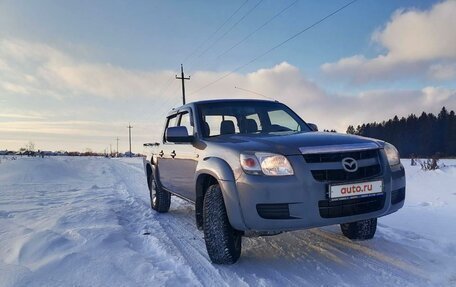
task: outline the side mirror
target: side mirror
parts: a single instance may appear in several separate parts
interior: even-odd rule
[[[179,126],[175,127],[170,127],[166,129],[165,138],[166,142],[185,143],[189,143],[193,141],[193,136],[189,135],[186,127],[182,126]]]
[[[313,131],[318,131],[318,128],[316,124],[311,123],[307,123],[307,124],[312,130]]]

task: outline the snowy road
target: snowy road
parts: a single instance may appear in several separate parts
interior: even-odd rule
[[[456,172],[455,161],[449,161],[453,166],[434,172],[425,173],[415,168],[407,167],[408,192],[406,206],[399,212],[379,220],[379,228],[373,241],[352,242],[341,235],[338,226],[287,233],[272,237],[244,238],[242,256],[237,264],[230,266],[218,266],[210,264],[205,248],[202,232],[195,227],[193,206],[173,196],[170,213],[158,214],[151,211],[141,161],[137,159],[63,158],[1,160],[0,168],[0,286],[225,286],[446,286],[456,286]]]

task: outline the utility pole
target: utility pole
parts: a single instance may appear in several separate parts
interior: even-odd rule
[[[132,157],[131,146],[131,129],[133,128],[129,123],[129,126],[127,127],[129,130],[129,153],[130,151],[129,157]]]
[[[118,154],[119,149],[118,146],[119,142],[119,138],[117,137],[116,139],[117,143],[116,156],[117,158],[118,156],[119,152]]]
[[[181,77],[176,76],[175,75],[176,79],[180,79],[182,82],[182,91],[183,103],[185,106],[186,101],[185,100],[185,87],[184,80],[190,80],[190,75],[187,79],[184,75],[183,66],[181,63]]]
[[[112,144],[110,144],[110,157],[112,157]]]

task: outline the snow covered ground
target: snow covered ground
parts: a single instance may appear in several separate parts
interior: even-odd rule
[[[193,206],[174,197],[170,213],[158,214],[149,209],[148,194],[140,159],[76,158],[56,157],[52,158],[22,158],[14,161],[1,159],[0,166],[0,286],[224,286],[425,286],[456,286],[456,160],[446,160],[447,167],[431,172],[424,172],[405,161],[408,185],[405,207],[397,213],[380,219],[376,236],[372,241],[352,242],[341,235],[338,226],[287,233],[272,237],[244,238],[241,260],[233,266],[217,266],[210,263],[205,249],[202,232],[195,227]]]

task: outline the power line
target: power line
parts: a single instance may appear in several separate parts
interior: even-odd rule
[[[219,58],[227,53],[244,42],[248,39],[254,34],[263,28],[287,10],[293,6],[299,1],[297,0],[296,0],[287,6],[270,18],[264,23],[256,29],[250,33],[241,40],[220,54],[215,58]]]
[[[159,95],[164,95],[168,90],[174,81],[174,78],[172,77],[171,76],[169,80],[163,87],[163,89],[161,89]]]
[[[208,37],[182,61],[185,63],[188,60],[194,55],[195,55],[198,50],[202,47],[213,37],[233,18],[242,8],[243,7],[247,4],[248,0],[246,0],[218,27],[212,34]]]
[[[190,95],[195,94],[204,89],[212,85],[225,78],[247,66],[268,54],[274,50],[282,46],[286,43],[297,37],[303,33],[323,22],[334,15],[348,7],[359,0],[353,0],[329,14],[303,29],[280,43],[276,45],[259,55],[254,58],[231,71],[225,74],[213,81],[201,87],[195,91],[191,92]]]
[[[158,94],[158,96],[163,97],[161,98],[165,98],[166,94],[168,93],[170,88],[174,82],[175,78],[170,76],[169,80],[165,84]],[[165,108],[164,107],[163,105],[159,105],[161,106],[161,109]]]
[[[256,5],[255,5],[250,9],[236,22],[226,31],[210,45],[197,56],[200,57],[203,55],[217,43],[222,39],[230,32],[242,21],[252,12],[263,2],[263,0],[259,0]]]
[[[157,108],[159,109],[154,110],[154,115],[162,116],[163,115],[167,113],[170,109],[170,108],[174,107],[177,103],[174,102],[179,98],[172,95],[177,94],[177,89],[178,91],[179,86],[175,80],[175,78],[171,78],[173,79],[173,83],[175,84],[173,89],[167,90],[172,92],[172,94],[164,99],[165,100],[161,102],[159,107]],[[180,97],[179,100],[180,102]]]
[[[160,98],[160,102],[159,106],[155,107],[153,114],[156,115],[161,115],[167,112],[169,102],[175,97],[174,93],[178,86],[175,80],[175,77],[170,77],[170,79],[167,84],[165,89],[161,89],[164,91],[159,94]],[[175,84],[173,92],[171,96],[167,96],[172,89],[169,89],[174,86],[172,85]]]
[[[182,62],[186,62],[188,60],[202,47],[213,37],[234,17],[248,2],[250,0],[245,0],[225,21],[207,38],[192,52],[186,57],[185,58]],[[170,78],[170,80],[165,84],[161,90],[160,95],[164,95],[166,94],[173,83],[175,78]]]

